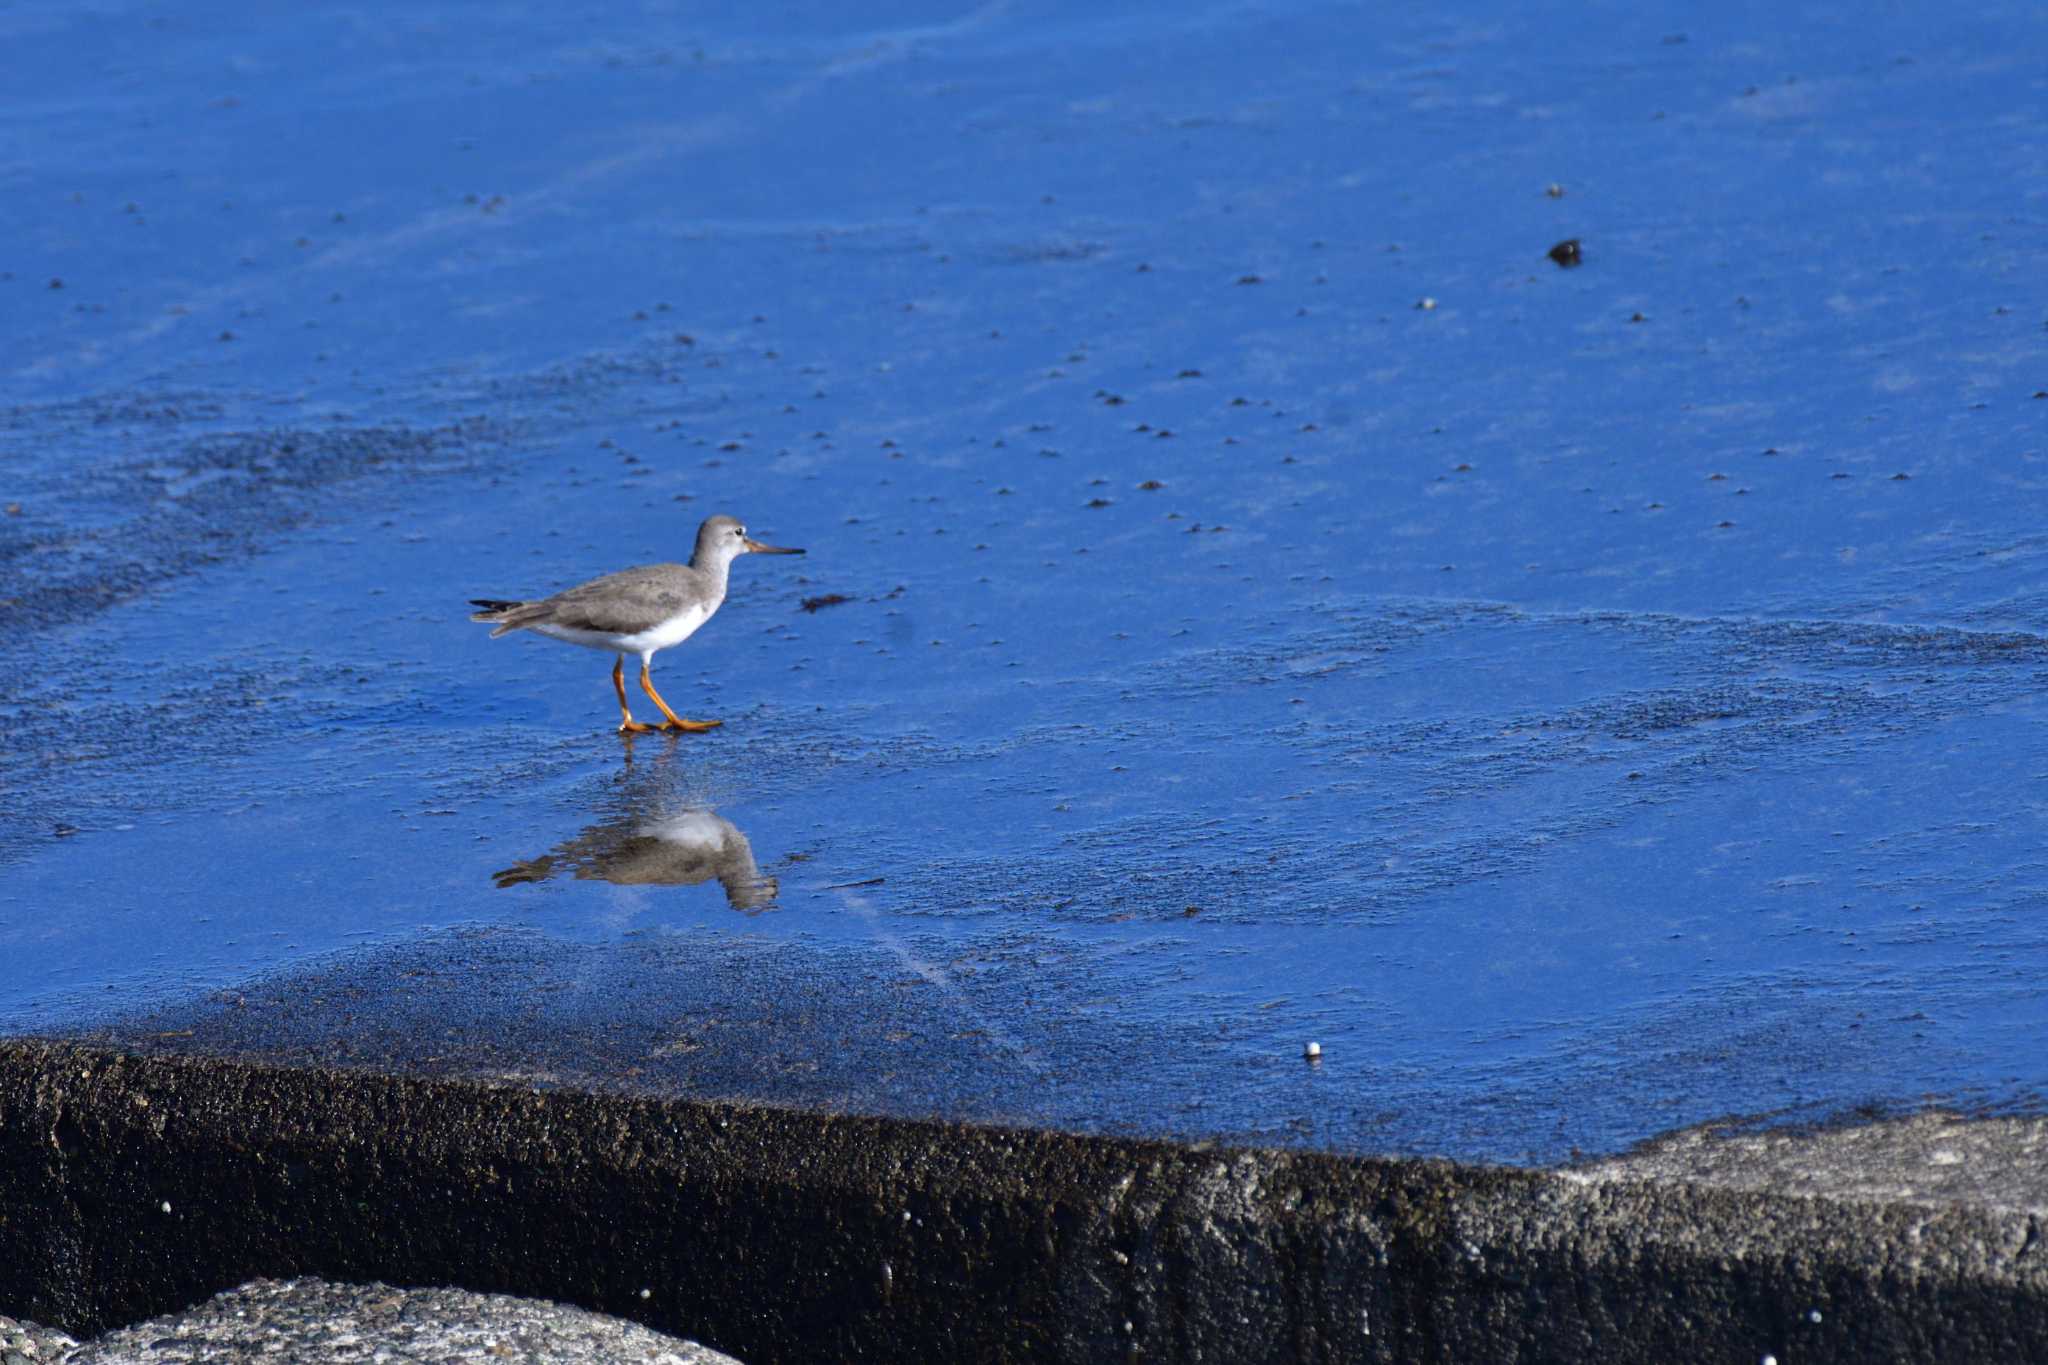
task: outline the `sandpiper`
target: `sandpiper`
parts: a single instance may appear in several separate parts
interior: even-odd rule
[[[662,730],[697,732],[715,728],[723,722],[690,720],[677,716],[653,687],[650,674],[651,656],[688,638],[709,620],[725,599],[731,561],[744,553],[803,554],[803,550],[763,544],[748,537],[744,526],[734,517],[716,514],[701,523],[690,564],[650,564],[599,577],[538,601],[472,599],[471,605],[483,608],[469,619],[493,624],[492,638],[520,629],[617,655],[612,676],[622,715],[620,733],[644,733]],[[623,669],[627,654],[639,655],[641,687],[666,718],[660,726],[634,721],[627,702]]]

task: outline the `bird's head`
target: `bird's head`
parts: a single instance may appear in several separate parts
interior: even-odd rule
[[[700,558],[706,556],[727,562],[745,553],[790,554],[804,554],[803,549],[771,545],[755,540],[748,536],[745,526],[736,517],[720,514],[709,518],[700,527],[697,544],[697,553]]]

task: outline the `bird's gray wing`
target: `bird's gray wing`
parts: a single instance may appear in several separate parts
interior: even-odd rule
[[[645,630],[677,614],[701,596],[693,569],[680,564],[658,564],[624,570],[574,586],[545,600],[545,623],[577,629],[629,634]]]

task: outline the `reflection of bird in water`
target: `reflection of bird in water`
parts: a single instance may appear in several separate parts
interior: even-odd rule
[[[599,879],[627,885],[686,885],[718,880],[732,909],[753,912],[771,908],[779,888],[777,880],[759,872],[748,840],[736,826],[710,809],[700,807],[665,816],[638,809],[588,828],[544,856],[519,863],[492,875],[498,888],[542,881],[567,872],[582,880]]]

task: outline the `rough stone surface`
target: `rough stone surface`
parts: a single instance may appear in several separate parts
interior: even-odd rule
[[[1973,1159],[2004,1171],[1968,1201],[1926,1191],[1902,1200],[1846,1171],[1838,1195],[1818,1191],[1813,1172],[1860,1149],[1824,1143],[1789,1190],[1753,1161],[1744,1179],[1691,1177],[1721,1167],[1706,1135],[1636,1158],[1658,1166],[1541,1171],[1170,1144],[571,1092],[17,1042],[0,1045],[0,1304],[78,1333],[94,1333],[177,1308],[261,1275],[449,1285],[559,1300],[713,1341],[752,1363],[833,1359],[1368,1361],[1782,1360],[2000,1362],[2048,1358],[2048,1258],[2040,1248],[2040,1125],[1988,1126]],[[1961,1121],[1919,1120],[1949,1151]]]
[[[1730,1133],[1710,1124],[1646,1143],[1625,1156],[1580,1166],[1576,1174],[1589,1182],[1679,1180],[1722,1188],[1897,1204],[1970,1205],[2048,1217],[2048,1123],[2037,1117],[1968,1118],[1949,1112],[1931,1111],[1888,1121],[1838,1129]]]
[[[29,1362],[39,1363],[58,1359],[78,1344],[75,1339],[63,1333],[37,1324],[0,1315],[0,1365],[24,1365]]]
[[[73,1349],[54,1357],[63,1365],[155,1365],[259,1359],[332,1362],[593,1362],[643,1362],[647,1365],[738,1365],[730,1356],[619,1319],[545,1301],[440,1288],[402,1289],[379,1284],[348,1285],[303,1278],[284,1282],[257,1280],[192,1308],[118,1330],[83,1346],[50,1334]]]

